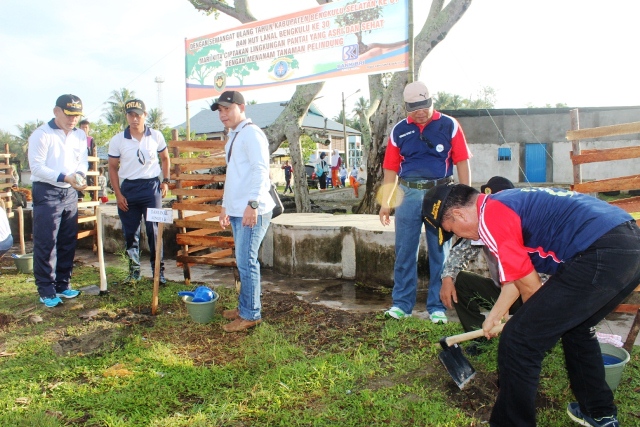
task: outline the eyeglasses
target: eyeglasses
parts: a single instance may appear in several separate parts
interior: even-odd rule
[[[137,151],[138,162],[142,165],[144,165],[146,164],[146,160],[143,153],[139,148]]]
[[[420,134],[420,140],[426,142],[428,146],[432,149],[435,148],[431,141],[425,136],[424,136],[422,132]]]

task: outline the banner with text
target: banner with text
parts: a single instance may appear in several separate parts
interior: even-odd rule
[[[216,97],[226,90],[253,90],[277,85],[307,83],[356,74],[375,74],[391,71],[406,70],[408,66],[408,0],[347,0],[327,4],[310,9],[266,20],[253,22],[228,30],[186,40],[186,68],[187,101]]]

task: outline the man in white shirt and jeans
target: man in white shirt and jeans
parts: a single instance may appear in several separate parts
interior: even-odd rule
[[[261,300],[260,265],[258,259],[259,248],[269,225],[275,204],[270,194],[269,163],[268,140],[261,129],[246,118],[244,97],[238,91],[225,91],[211,107],[211,111],[218,111],[220,120],[229,131],[228,140],[225,146],[227,166],[222,207],[219,218],[220,226],[224,229],[230,225],[233,231],[236,262],[240,277],[241,285],[237,308],[224,311],[223,316],[231,322],[223,326],[224,331],[229,332],[242,331],[261,323]]]
[[[78,232],[78,192],[86,188],[86,174],[88,167],[86,134],[75,126],[82,115],[82,102],[76,95],[66,94],[58,98],[53,110],[54,118],[36,129],[29,138],[28,156],[31,172],[33,207],[34,275],[41,303],[50,308],[63,304],[61,298],[75,298],[81,293],[70,288],[70,278],[72,273]]]

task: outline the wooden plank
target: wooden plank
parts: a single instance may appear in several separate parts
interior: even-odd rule
[[[583,150],[580,154],[576,155],[570,154],[571,160],[574,165],[597,162],[621,160],[625,159],[640,158],[640,146],[634,146],[630,147],[625,147],[606,149]]]
[[[205,168],[211,166],[220,166],[221,159],[225,165],[226,163],[225,158],[221,155],[222,156],[209,157],[187,158],[172,158],[171,163],[175,165],[192,165],[201,166],[201,168]]]
[[[181,203],[173,203],[172,207],[174,210],[195,211],[201,211],[214,212],[219,214],[222,208],[222,205],[203,204],[197,203],[187,203],[183,202]]]
[[[13,184],[10,182],[3,182],[5,183],[0,182],[0,189],[2,189],[11,188]]]
[[[218,221],[190,221],[182,219],[174,219],[174,223],[176,226],[188,228],[200,228],[204,229],[223,230],[220,226]]]
[[[78,219],[78,224],[83,223],[94,221],[98,220],[96,216],[79,216]]]
[[[224,150],[226,142],[221,140],[202,140],[196,141],[190,140],[188,141],[171,141],[168,145],[172,148],[177,148],[182,152],[186,152],[220,150]]]
[[[91,236],[97,235],[97,230],[81,230],[83,231],[79,231],[77,235],[77,239],[82,239]]]
[[[613,312],[620,313],[630,313],[635,314],[640,308],[640,304],[619,304],[613,311]]]
[[[634,122],[630,123],[621,124],[592,128],[587,128],[567,131],[566,135],[566,139],[570,141],[611,136],[640,133],[640,122]]]
[[[202,264],[225,267],[232,267],[236,266],[235,258],[229,258],[215,259],[206,257],[192,256],[177,256],[176,261],[184,263]]]
[[[8,153],[0,153],[0,158],[4,158],[8,159],[8,158],[12,157],[12,154]]]
[[[623,199],[619,199],[614,201],[608,202],[611,204],[619,207],[627,212],[632,213],[640,212],[640,196],[634,197]],[[640,285],[636,290],[637,292],[640,288]]]
[[[211,162],[205,165],[200,164],[178,165],[179,170],[174,170],[172,174],[173,179],[176,179],[180,173],[189,173],[193,172],[201,175],[201,170],[207,170],[206,174],[209,174],[211,169],[216,168],[226,167],[226,162],[221,158],[215,162]]]
[[[191,215],[185,216],[182,218],[185,220],[194,221],[198,221],[205,220],[213,218],[217,218],[219,214],[214,212],[202,212],[204,213],[199,213]]]
[[[622,190],[627,190],[640,189],[640,175],[636,175],[632,176],[607,179],[574,184],[571,188],[575,191],[583,193],[589,193]]]
[[[182,245],[196,245],[219,248],[231,248],[234,246],[234,242],[233,237],[213,236],[192,236],[181,234],[176,234],[176,240],[177,244]]]
[[[191,196],[216,197],[220,199],[222,198],[224,192],[223,190],[203,189],[185,189],[183,188],[179,189],[177,188],[171,191],[173,195],[186,196]]]
[[[0,175],[0,180],[4,180],[7,179],[11,180],[12,178],[12,174],[4,174]]]
[[[183,180],[183,187],[185,181],[205,181],[198,185],[201,185],[207,182],[211,183],[212,182],[226,182],[226,175],[221,175],[199,174],[180,174],[176,179]]]

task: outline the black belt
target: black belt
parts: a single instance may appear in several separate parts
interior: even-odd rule
[[[427,190],[432,188],[437,185],[447,183],[452,181],[452,177],[448,177],[436,180],[431,180],[418,183],[419,182],[409,182],[399,178],[399,183],[410,188],[422,190]]]

